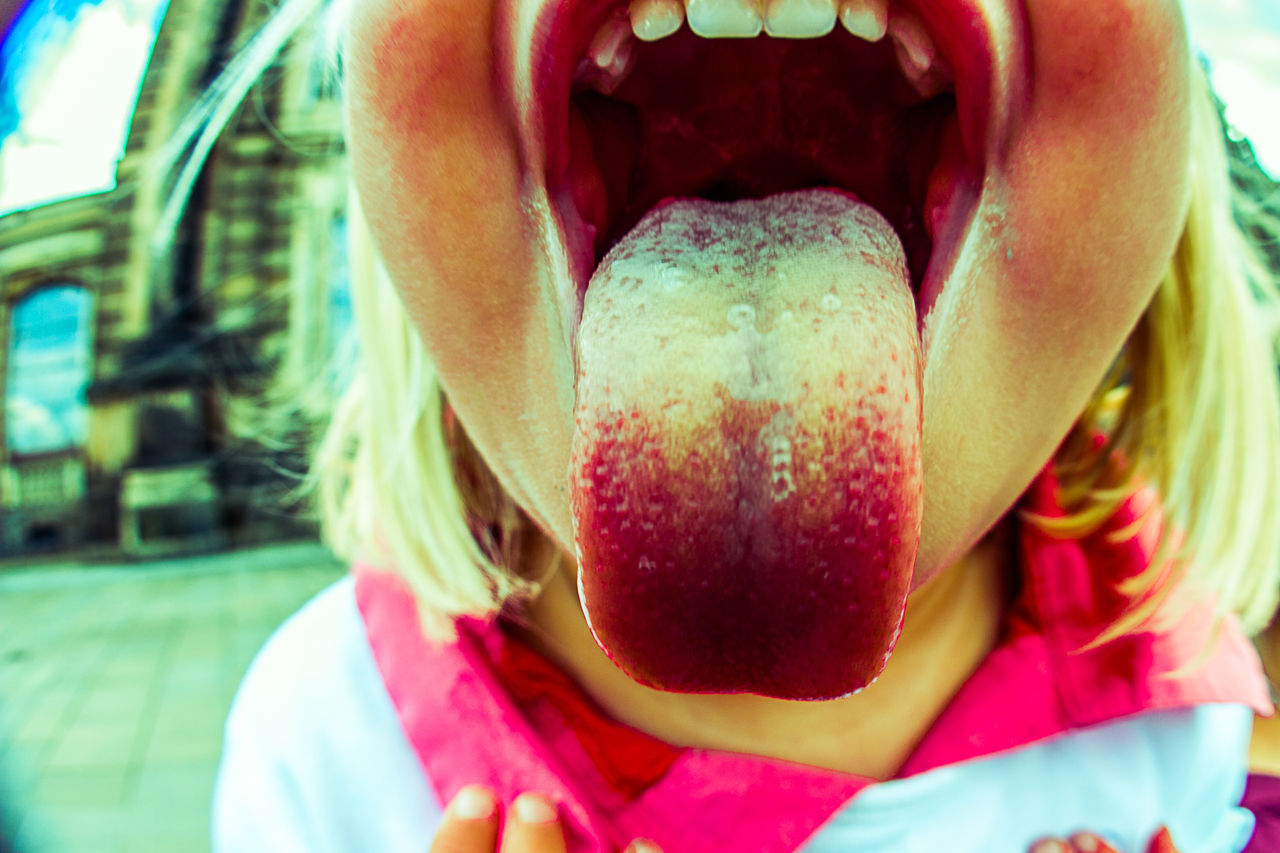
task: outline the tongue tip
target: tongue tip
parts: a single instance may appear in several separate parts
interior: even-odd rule
[[[756,661],[728,670],[712,657],[688,655],[681,665],[666,662],[665,668],[658,667],[628,646],[625,638],[607,640],[592,629],[592,635],[597,645],[610,661],[633,681],[652,690],[683,695],[752,695],[781,700],[811,702],[839,700],[859,694],[875,684],[883,674],[892,655],[901,632],[902,618],[892,636],[878,645],[876,653],[870,655],[842,654],[832,649],[829,644],[817,645],[800,642],[788,650],[786,664]]]

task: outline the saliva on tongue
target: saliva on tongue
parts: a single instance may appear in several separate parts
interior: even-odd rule
[[[570,475],[581,603],[595,639],[617,666],[641,683],[673,692],[758,694],[789,699],[826,699],[851,694],[873,682],[883,669],[901,630],[919,536],[922,510],[920,348],[913,300],[902,245],[889,223],[874,209],[839,191],[819,189],[738,202],[672,201],[652,210],[601,262],[586,292],[579,342],[574,441]]]

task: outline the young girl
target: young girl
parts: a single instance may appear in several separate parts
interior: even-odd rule
[[[1220,126],[1175,0],[491,0],[364,0],[351,8],[343,49],[353,187],[353,286],[364,367],[338,408],[316,464],[330,542],[353,562],[353,577],[322,594],[276,633],[248,675],[231,714],[214,810],[219,850],[611,851],[644,837],[667,851],[1103,850],[1262,851],[1277,834],[1276,781],[1248,773],[1253,718],[1272,709],[1250,641],[1274,611],[1280,555],[1280,419],[1273,359],[1271,292],[1234,223]],[[1259,749],[1254,770],[1280,767]]]

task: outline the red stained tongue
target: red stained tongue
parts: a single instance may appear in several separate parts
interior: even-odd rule
[[[589,284],[581,327],[571,485],[582,602],[597,642],[622,669],[642,683],[678,692],[747,692],[792,699],[829,699],[864,688],[880,674],[900,632],[919,536],[922,507],[920,354],[914,305],[901,245],[891,227],[874,209],[833,190],[811,190],[740,202],[679,201],[652,210],[608,255]]]

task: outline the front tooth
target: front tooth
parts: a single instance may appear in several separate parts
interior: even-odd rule
[[[760,35],[763,25],[758,2],[754,0],[685,0],[687,18],[691,31],[704,38],[739,37],[751,38]]]
[[[937,56],[937,49],[935,43],[926,31],[920,20],[910,15],[894,16],[889,28],[889,34],[895,44],[898,59],[907,78],[914,83],[920,82],[933,66]]]
[[[678,31],[684,20],[684,7],[679,0],[632,0],[629,7],[629,15],[633,33],[639,39],[645,41],[655,41],[673,34]]]
[[[870,42],[877,42],[884,38],[888,28],[889,17],[888,10],[888,0],[843,0],[839,14],[842,25],[852,34]]]
[[[836,0],[769,0],[764,22],[764,31],[771,36],[793,38],[809,38],[820,37],[830,33],[834,27],[837,15]]]

